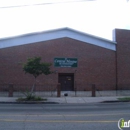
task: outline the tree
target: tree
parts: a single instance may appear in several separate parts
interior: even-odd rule
[[[50,70],[51,63],[42,63],[41,61],[41,57],[36,57],[32,58],[28,58],[27,62],[25,63],[23,67],[23,72],[24,70],[25,74],[28,73],[34,76],[35,80],[31,90],[31,96],[33,92],[35,87],[37,77],[40,75],[44,74],[47,75],[52,73]]]

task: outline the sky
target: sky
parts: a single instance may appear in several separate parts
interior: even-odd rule
[[[130,1],[126,0],[0,0],[0,38],[15,36],[28,33],[37,32],[54,29],[60,28],[67,27],[83,32],[97,36],[107,39],[112,40],[112,33],[113,29],[117,28],[124,29],[129,29],[130,31]]]

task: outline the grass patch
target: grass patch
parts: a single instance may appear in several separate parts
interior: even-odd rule
[[[124,97],[122,98],[118,98],[119,101],[130,101],[130,97]]]
[[[46,101],[48,99],[44,99],[38,96],[32,96],[28,98],[28,97],[23,98],[23,97],[18,98],[16,101]]]
[[[25,91],[27,92],[22,92],[25,96],[25,98],[21,97],[16,100],[17,101],[19,102],[24,101],[46,101],[48,99],[44,99],[39,96],[35,96],[33,92]]]

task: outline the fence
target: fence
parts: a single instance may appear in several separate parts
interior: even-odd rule
[[[10,96],[8,97],[21,97],[25,96],[25,93],[30,92],[32,88],[32,85],[18,84],[0,84],[0,96],[6,97]],[[56,85],[54,84],[50,84],[48,85],[36,85],[34,89],[35,96],[36,95],[44,97],[49,97],[56,96]]]
[[[95,84],[95,95],[96,97],[107,96],[130,96],[130,84],[121,84],[117,86],[114,84]],[[76,96],[81,96],[81,97],[85,96],[83,97],[88,97],[92,96],[92,88],[93,84],[89,84],[85,85],[77,84],[76,87],[77,85],[76,89],[77,87],[76,92]]]
[[[61,91],[61,96],[63,96],[67,95],[73,97],[77,96],[78,97],[84,97],[97,96],[95,97],[104,96],[130,96],[130,84],[121,84],[117,86],[116,86],[113,84],[89,84],[85,85],[81,84],[76,84],[74,90],[75,91]],[[7,96],[14,97],[21,97],[25,96],[24,93],[27,92],[31,91],[32,85],[18,84],[0,84],[0,96],[3,97],[9,97]],[[37,95],[43,97],[56,97],[57,95],[57,84],[49,84],[45,85],[46,84],[42,85],[36,85],[35,89],[34,90],[35,95]],[[94,85],[94,89],[93,87]]]

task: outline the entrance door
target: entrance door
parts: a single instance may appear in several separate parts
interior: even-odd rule
[[[61,91],[73,91],[74,89],[74,74],[59,74],[59,82],[61,85]]]

